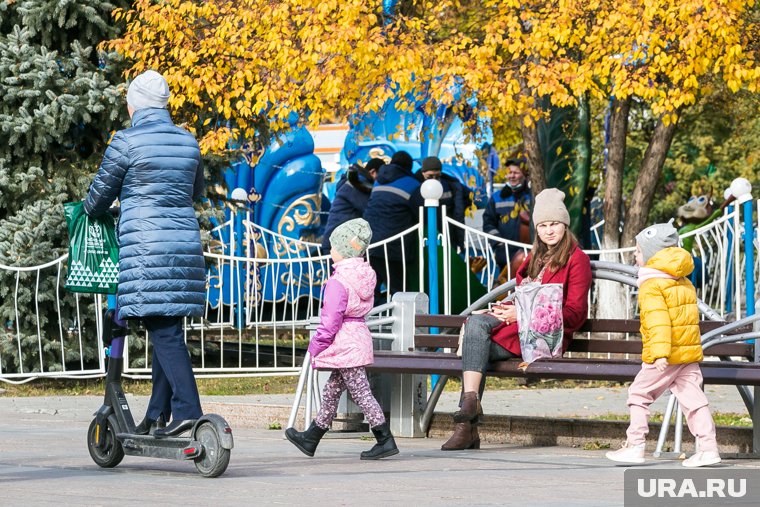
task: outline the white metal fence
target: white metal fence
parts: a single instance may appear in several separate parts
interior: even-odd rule
[[[237,223],[234,218],[211,232],[214,239],[206,245],[208,274],[206,311],[203,318],[186,320],[186,337],[199,376],[237,375],[241,376],[297,374],[310,335],[306,329],[310,320],[319,315],[323,285],[330,273],[329,255],[323,255],[319,244],[294,239],[256,226],[247,216]],[[0,264],[0,275],[5,284],[13,286],[0,297],[12,298],[14,313],[7,316],[0,332],[0,381],[22,382],[39,377],[90,377],[103,375],[105,364],[100,336],[102,297],[70,294],[63,289],[66,255],[40,266],[19,268]],[[499,268],[495,260],[495,249],[528,251],[531,246],[504,240],[444,217],[440,234],[443,269],[440,311],[453,314],[461,310],[454,303],[467,306],[498,284]],[[723,317],[732,321],[745,315],[745,264],[741,238],[743,228],[738,209],[685,236],[693,238],[698,267],[696,278],[699,297]],[[391,292],[425,289],[424,254],[425,241],[421,209],[419,223],[402,233],[370,247],[375,251],[386,251],[388,243],[410,234],[417,240],[417,248],[404,252],[402,287],[390,287]],[[129,376],[149,376],[150,353],[144,330],[134,329],[125,356],[125,374]],[[591,255],[625,262],[632,247],[608,251],[586,251]],[[450,240],[457,227],[463,231],[464,249],[459,253]],[[620,317],[632,316],[633,287],[625,295],[626,307]],[[514,267],[507,263],[502,278],[514,277]],[[760,262],[755,256],[754,272],[757,281]]]

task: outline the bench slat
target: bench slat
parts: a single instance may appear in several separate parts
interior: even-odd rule
[[[441,334],[437,335],[429,334],[415,334],[415,348],[427,347],[434,348],[458,348],[459,336],[451,334]]]
[[[629,360],[578,360],[562,358],[544,361],[536,361],[529,366],[527,372],[518,369],[519,361],[515,360],[500,361],[492,364],[486,374],[495,376],[590,380],[629,381],[633,379],[640,369],[640,362]],[[374,364],[367,367],[373,371],[461,376],[461,358],[449,353],[376,351]],[[742,363],[730,361],[702,362],[701,367],[705,383],[739,385],[760,385],[760,367],[754,363]]]
[[[578,331],[580,333],[592,332],[597,333],[623,333],[638,334],[640,330],[640,321],[637,319],[588,319]],[[461,327],[467,317],[460,315],[443,315],[417,314],[415,317],[415,325],[418,327]],[[700,330],[703,334],[728,324],[724,321],[700,321]],[[735,334],[741,332],[747,332],[749,327],[733,331],[729,334]]]
[[[618,340],[574,338],[571,343],[568,351],[582,353],[609,353],[632,354],[641,354],[642,344],[640,339]],[[425,347],[432,348],[458,348],[458,335],[446,334],[435,335],[431,334],[415,334],[415,348]],[[749,358],[754,356],[754,345],[745,343],[738,343],[734,344],[723,344],[712,347],[704,353],[708,356],[740,356]]]
[[[461,327],[468,316],[456,315],[442,315],[420,314],[415,314],[415,326],[420,327]]]

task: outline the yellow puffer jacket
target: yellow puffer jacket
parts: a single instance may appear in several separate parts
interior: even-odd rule
[[[652,268],[676,277],[675,279],[657,277],[645,279],[639,287],[640,329],[643,343],[642,358],[643,362],[652,364],[658,358],[667,358],[669,364],[681,364],[697,362],[703,360],[696,291],[690,280],[686,278],[694,269],[692,257],[686,250],[678,247],[670,247],[657,252],[646,264],[645,268]]]

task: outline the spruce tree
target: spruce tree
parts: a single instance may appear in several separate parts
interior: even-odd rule
[[[123,127],[127,121],[123,80],[118,62],[96,48],[100,42],[117,36],[121,27],[113,25],[110,14],[114,8],[127,6],[128,2],[87,0],[0,0],[0,264],[17,267],[40,265],[56,259],[67,251],[68,239],[62,204],[82,199],[98,166],[112,131]],[[98,354],[93,321],[92,298],[81,298],[78,322],[75,297],[62,289],[64,274],[54,266],[41,272],[21,273],[0,269],[0,366],[3,373],[20,372],[19,353],[23,358],[24,372],[61,369],[62,345],[66,362],[82,359],[92,365]],[[80,352],[78,329],[82,329],[85,346]],[[38,328],[44,337],[43,346],[37,344]],[[59,307],[64,326],[58,323]]]

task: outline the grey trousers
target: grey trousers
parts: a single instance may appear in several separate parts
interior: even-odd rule
[[[469,317],[465,325],[462,348],[462,357],[463,371],[472,371],[485,373],[488,365],[491,361],[518,357],[492,340],[491,336],[494,328],[502,322],[498,319],[486,313]]]

